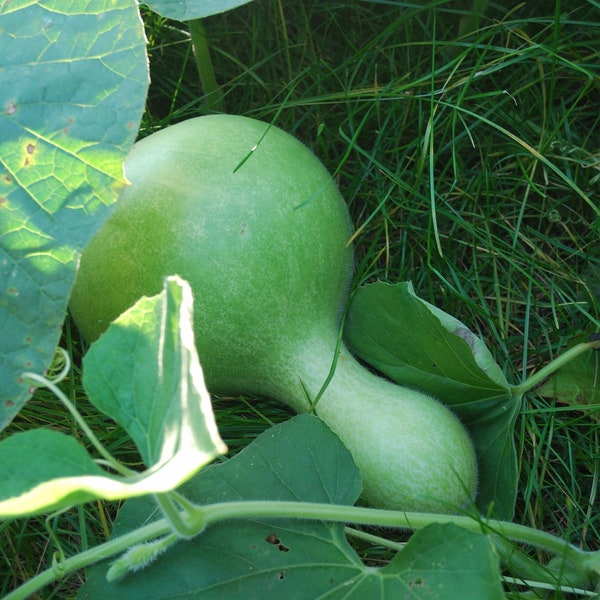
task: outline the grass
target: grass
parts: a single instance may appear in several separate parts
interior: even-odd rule
[[[474,14],[468,1],[417,3],[361,2],[257,1],[203,22],[211,51],[219,97],[226,111],[271,120],[306,142],[334,174],[354,219],[358,280],[413,281],[417,293],[463,321],[483,338],[512,383],[519,383],[566,348],[575,335],[600,330],[600,211],[597,199],[600,180],[600,148],[598,141],[600,93],[600,9],[595,1],[504,3],[491,1],[481,15]],[[516,521],[555,533],[586,549],[600,549],[600,516],[597,493],[600,470],[600,414],[557,403],[534,392],[527,395],[516,428],[521,478]],[[117,507],[92,505],[48,520],[34,519],[2,524],[0,551],[0,594],[50,564],[56,546],[49,529],[67,554],[107,538]],[[144,11],[149,47],[152,82],[142,134],[211,110],[200,84],[187,27]],[[215,407],[222,435],[235,453],[273,422],[288,418],[290,412],[268,400],[216,398]],[[77,368],[82,347],[75,331],[67,329],[64,342],[76,358],[66,387],[111,450],[131,465],[138,460],[123,434],[88,409]],[[43,424],[77,433],[71,420],[49,395],[40,390],[10,427],[12,432]],[[79,582],[73,578],[43,598],[71,598]],[[376,565],[386,561],[386,552],[376,549],[364,554]],[[514,597],[537,597],[515,586]]]

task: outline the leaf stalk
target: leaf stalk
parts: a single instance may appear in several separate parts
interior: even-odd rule
[[[127,476],[137,475],[137,473],[121,464],[118,460],[113,457],[98,439],[74,405],[53,381],[49,380],[38,374],[30,372],[23,372],[23,378],[34,382],[39,386],[44,386],[52,392],[68,410],[75,420],[77,424],[93,446],[104,459],[109,466],[122,475]]]
[[[561,354],[555,359],[530,376],[520,384],[512,387],[512,392],[515,397],[520,397],[541,383],[567,364],[571,361],[583,354],[591,350],[600,349],[600,339],[588,342],[583,342],[574,346]]]

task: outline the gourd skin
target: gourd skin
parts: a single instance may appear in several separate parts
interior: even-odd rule
[[[124,192],[115,211],[84,252],[70,303],[72,314],[84,337],[91,341],[141,296],[160,292],[165,275],[178,274],[189,281],[194,293],[195,336],[208,388],[212,393],[267,395],[284,402],[298,412],[306,412],[324,384],[334,359],[341,317],[352,272],[351,227],[346,206],[328,172],[308,149],[285,132],[256,120],[230,115],[214,115],[191,119],[158,132],[137,143],[125,163],[125,174],[132,184]],[[422,394],[394,385],[366,371],[341,345],[333,378],[316,405],[316,413],[336,432],[352,453],[363,477],[366,499],[375,506],[405,510],[444,511],[450,506],[463,507],[471,501],[476,489],[476,461],[470,439],[457,418],[445,406]]]
[[[248,393],[265,384],[281,347],[292,348],[326,320],[328,328],[336,329],[351,275],[352,253],[346,245],[351,232],[346,206],[326,169],[299,141],[273,126],[261,143],[268,124],[243,117],[223,115],[192,119],[156,133],[136,144],[125,164],[125,176],[133,183],[121,196],[117,209],[84,252],[70,304],[73,315],[85,338],[93,340],[121,313],[141,296],[160,292],[165,275],[178,274],[190,282],[194,295],[197,343],[205,375],[213,392]],[[256,143],[257,149],[240,165]]]

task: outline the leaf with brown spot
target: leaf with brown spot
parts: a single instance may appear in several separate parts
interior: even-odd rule
[[[3,50],[0,77],[0,283],[0,430],[6,426],[29,398],[31,385],[22,374],[27,370],[42,375],[49,366],[58,343],[80,253],[107,218],[125,182],[121,165],[136,137],[145,102],[148,83],[148,71],[143,28],[136,3],[126,0],[117,0],[92,9],[88,0],[54,3],[14,0],[0,3],[0,45]]]

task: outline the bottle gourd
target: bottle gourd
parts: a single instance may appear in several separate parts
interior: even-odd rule
[[[475,494],[477,474],[475,454],[469,436],[457,417],[441,403],[419,392],[399,386],[373,374],[358,363],[338,339],[353,268],[352,250],[348,245],[352,230],[347,207],[329,173],[313,153],[294,137],[271,125],[242,116],[212,115],[190,119],[157,132],[135,144],[125,163],[125,175],[131,183],[124,191],[113,214],[84,251],[70,303],[71,313],[83,336],[90,341],[98,337],[109,323],[143,296],[159,293],[165,276],[177,274],[189,281],[193,291],[196,342],[208,389],[213,394],[265,395],[284,402],[298,412],[308,412],[335,364],[335,372],[313,410],[335,432],[350,451],[363,478],[364,498],[373,506],[391,509],[446,512],[470,505]]]

